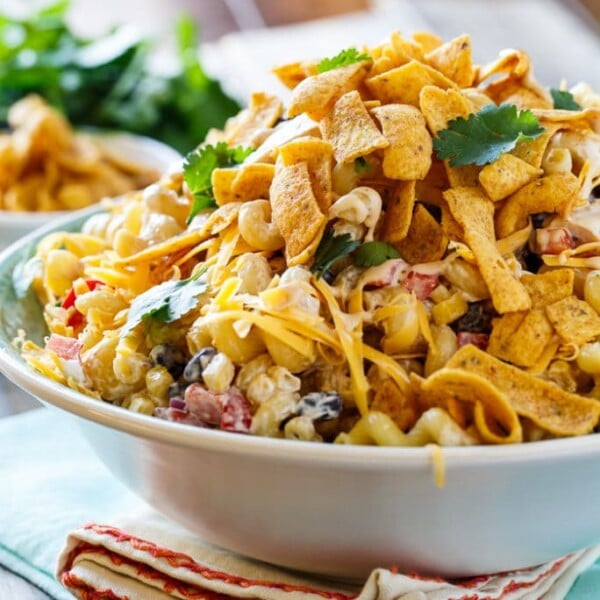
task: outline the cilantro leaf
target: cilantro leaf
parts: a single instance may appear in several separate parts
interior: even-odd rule
[[[229,148],[225,142],[220,142],[215,145],[203,145],[190,152],[185,156],[183,164],[183,173],[184,179],[194,197],[194,201],[187,221],[188,225],[200,210],[216,206],[213,193],[211,180],[212,172],[217,168],[231,167],[243,162],[254,149],[241,147]]]
[[[167,281],[157,286],[151,288],[134,299],[130,306],[126,322],[120,335],[125,335],[142,322],[148,319],[153,319],[167,323],[175,321],[185,315],[197,305],[197,296],[205,292],[208,286],[207,282],[202,277],[204,270],[187,279],[176,281]]]
[[[387,260],[400,257],[400,255],[393,246],[386,242],[374,241],[363,243],[356,251],[354,255],[354,262],[357,266],[366,267],[376,266],[381,264]]]
[[[450,165],[456,167],[470,164],[481,165],[488,164],[498,159],[500,155],[513,149],[522,141],[535,139],[545,131],[537,119],[530,110],[518,111],[516,105],[504,104],[497,106],[492,104],[486,106],[477,113],[469,115],[468,120],[460,117],[449,122],[446,129],[439,131],[432,145],[439,159],[450,159]]]
[[[574,99],[573,95],[569,91],[565,90],[560,90],[555,88],[551,88],[550,92],[553,99],[554,107],[556,109],[575,111],[582,110],[582,108]]]
[[[352,47],[342,51],[333,57],[329,58],[325,58],[317,64],[317,70],[319,74],[333,69],[350,65],[365,60],[370,60],[370,57],[364,53],[360,54],[356,48]]]
[[[371,166],[364,157],[361,156],[354,160],[354,169],[355,173],[359,174],[363,173],[367,173],[371,171]]]
[[[315,253],[314,260],[311,271],[318,279],[322,277],[334,263],[352,253],[360,244],[360,242],[353,240],[349,234],[335,235],[332,228],[327,228],[324,233]]]

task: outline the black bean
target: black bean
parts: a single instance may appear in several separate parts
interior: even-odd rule
[[[170,344],[159,344],[153,347],[150,353],[150,358],[153,364],[164,366],[175,379],[179,378],[183,371],[186,361],[185,354],[178,348]]]
[[[524,246],[523,248],[519,249],[515,252],[515,256],[523,268],[524,269],[532,273],[537,273],[541,267],[544,263],[539,254],[531,250],[528,246]]]
[[[331,286],[334,282],[336,277],[336,274],[331,271],[330,269],[324,271],[322,276],[326,283],[327,283]]]
[[[336,418],[341,414],[343,407],[343,401],[339,393],[334,391],[324,391],[320,392],[312,392],[304,396],[298,401],[297,414],[308,417],[314,421],[332,420]]]
[[[551,213],[545,212],[541,212],[539,213],[535,213],[531,215],[531,220],[532,224],[535,229],[544,228],[546,220]]]
[[[184,380],[189,383],[198,382],[202,382],[202,373],[216,355],[218,351],[213,347],[209,347],[203,348],[193,356],[185,366],[183,373]]]
[[[175,383],[170,384],[168,388],[168,399],[179,397],[183,397],[187,386],[185,383],[177,382],[173,382]]]
[[[481,302],[470,302],[468,305],[468,311],[451,325],[455,331],[475,333],[489,333],[491,329],[492,310],[488,303],[480,301]]]

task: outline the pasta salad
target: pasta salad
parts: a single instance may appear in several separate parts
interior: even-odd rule
[[[427,32],[404,37],[395,31],[381,46],[344,50],[334,57],[279,66],[273,71],[292,91],[286,106],[275,96],[255,92],[246,108],[186,157],[181,167],[145,189],[105,203],[105,211],[91,217],[79,233],[54,232],[42,240],[32,261],[39,267],[32,283],[42,301],[50,334],[43,348],[23,338],[21,350],[28,363],[45,375],[86,394],[130,410],[188,425],[263,436],[342,443],[417,446],[515,443],[595,432],[600,416],[600,228],[594,223],[594,189],[600,182],[600,98],[583,83],[571,89],[547,89],[535,80],[528,54],[510,49],[485,66],[473,64],[468,34],[446,42]]]

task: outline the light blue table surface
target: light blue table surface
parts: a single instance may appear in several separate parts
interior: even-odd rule
[[[109,522],[110,517],[136,508],[141,502],[115,479],[95,455],[81,435],[72,417],[55,409],[43,408],[0,419],[0,564],[31,582],[52,598],[65,600],[74,598],[54,578],[55,562],[69,531],[87,522]]]
[[[57,410],[44,408],[0,419],[0,565],[28,580],[51,598],[65,600],[73,599],[54,578],[54,568],[57,556],[70,530],[87,522],[110,522],[111,517],[119,513],[135,511],[141,503],[109,473],[81,436],[73,418]],[[579,578],[568,596],[568,600],[598,600],[600,596],[600,562]],[[4,598],[0,584],[0,598]]]

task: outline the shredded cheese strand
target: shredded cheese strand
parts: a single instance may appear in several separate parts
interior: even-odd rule
[[[392,358],[368,345],[364,344],[362,350],[363,350],[364,358],[374,363],[396,383],[401,391],[406,395],[408,393],[410,382],[409,378],[405,370]]]
[[[259,314],[254,312],[242,310],[228,310],[223,312],[211,312],[202,318],[206,322],[230,321],[247,320],[261,329],[269,333],[289,346],[306,358],[312,358],[314,353],[314,348],[312,340],[300,337],[282,324],[280,319],[273,317]]]
[[[321,280],[315,280],[314,285],[322,295],[328,305],[329,311],[332,316],[341,345],[348,362],[354,399],[359,412],[363,415],[368,414],[368,407],[367,394],[370,387],[364,372],[363,359],[363,345],[360,340],[355,331],[350,331],[344,322],[344,316],[328,285]]]
[[[179,266],[183,264],[201,252],[206,250],[209,251],[213,250],[217,248],[219,244],[218,240],[215,238],[211,238],[197,245],[182,257],[175,261],[174,265]]]

